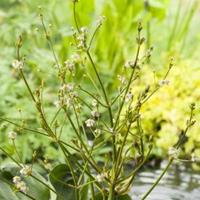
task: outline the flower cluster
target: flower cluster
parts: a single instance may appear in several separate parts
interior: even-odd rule
[[[96,176],[96,180],[99,182],[103,182],[105,178],[109,176],[107,172],[102,172],[104,173],[99,174]]]
[[[87,37],[88,29],[85,27],[81,27],[79,32],[78,33],[76,32],[75,31],[74,36],[76,43],[77,49],[81,51],[85,51],[87,48],[87,43],[86,45],[87,41]]]
[[[59,91],[59,95],[58,96],[59,100],[55,102],[54,103],[56,107],[60,107],[65,106],[69,107],[73,104],[77,97],[77,93],[75,92],[75,88],[74,84],[70,83],[66,84],[64,84],[60,87]]]
[[[168,151],[168,154],[169,156],[174,158],[177,159],[179,155],[180,151],[181,150],[173,147],[170,147]]]
[[[171,84],[170,83],[170,81],[168,80],[160,80],[158,84],[159,86],[163,86]]]
[[[127,61],[124,66],[126,68],[131,68],[129,67],[133,68],[135,64],[135,62],[133,61]]]
[[[128,92],[128,94],[126,96],[125,102],[127,103],[133,100],[133,96],[132,92]]]
[[[96,120],[98,120],[100,116],[100,114],[98,110],[98,103],[96,99],[93,99],[92,104],[93,110],[92,108],[91,114],[91,118],[89,118],[89,119],[85,121],[86,126],[89,127],[94,127],[96,123]]]
[[[85,121],[85,123],[87,127],[91,127],[95,126],[95,122],[96,124],[95,120],[91,119],[89,119]]]
[[[26,166],[22,166],[24,167],[20,170],[20,174],[26,177],[26,176],[30,176],[32,173],[32,167],[30,166],[24,165]]]
[[[100,113],[98,111],[94,110],[93,111],[92,109],[91,114],[94,118],[99,118],[100,117]]]
[[[102,25],[104,20],[105,20],[105,16],[99,16],[99,19],[97,21],[97,26],[101,26]]]
[[[119,75],[117,77],[118,79],[122,85],[126,85],[127,84],[127,80],[125,76]]]
[[[22,69],[23,67],[23,62],[18,60],[14,60],[12,63],[12,67],[15,69]]]
[[[65,61],[64,64],[67,70],[72,73],[73,72],[74,72],[76,64],[80,63],[81,61],[82,60],[80,55],[76,53],[72,55],[71,58]]]
[[[22,191],[20,192],[27,193],[28,192],[28,188],[25,182],[23,181],[22,181],[21,177],[17,176],[13,177],[13,182],[17,190]]]
[[[8,138],[12,140],[15,140],[17,136],[17,133],[13,131],[9,131],[11,132],[8,132]]]

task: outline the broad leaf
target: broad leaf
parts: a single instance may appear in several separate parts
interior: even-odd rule
[[[20,168],[14,164],[6,164],[0,167],[0,177],[2,184],[6,184],[7,186],[6,188],[5,185],[2,185],[6,190],[7,191],[9,187],[11,191],[10,194],[15,196],[22,200],[22,199],[26,199],[28,198],[19,193],[16,193],[12,192],[10,185],[12,186],[12,180],[14,176],[19,175]],[[36,199],[49,200],[50,198],[50,193],[49,189],[44,186],[44,185],[40,183],[35,179],[31,177],[27,177],[22,179],[26,183],[29,190],[27,194]],[[46,183],[46,180],[39,174],[33,170],[33,175],[38,179]],[[2,191],[0,190],[1,195],[3,195]],[[16,200],[13,198],[8,198],[11,199]],[[0,199],[4,199],[2,198],[0,198]],[[10,184],[7,184],[8,183]]]
[[[74,185],[74,182],[70,171],[68,167],[64,164],[59,164],[61,165],[56,166],[51,172],[49,176],[51,184],[53,185],[58,195],[57,198],[57,200],[74,200],[76,199],[75,190],[72,186]]]

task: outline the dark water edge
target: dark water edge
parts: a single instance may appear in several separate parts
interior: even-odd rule
[[[200,172],[196,172],[192,169],[191,165],[184,165],[183,163],[179,163],[177,164],[173,164],[170,168],[167,173],[164,177],[160,182],[159,184],[146,199],[149,200],[200,200]],[[151,169],[145,170],[139,173],[139,174],[136,178],[132,189],[130,193],[131,195],[133,200],[140,200],[142,196],[151,186],[159,175],[162,173],[162,169],[166,166],[166,162],[163,162],[160,169],[156,169],[156,170]]]

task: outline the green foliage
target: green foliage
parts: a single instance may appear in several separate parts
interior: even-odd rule
[[[16,188],[14,187],[13,182],[12,180],[14,176],[18,175],[18,172],[20,168],[12,163],[7,163],[2,165],[1,164],[0,175],[0,183],[2,187],[1,186],[0,192],[0,196],[2,200],[12,199],[15,200],[25,200],[30,199],[25,194],[19,193],[18,193]],[[29,195],[35,199],[40,199],[49,200],[50,196],[50,191],[44,186],[39,183],[38,182],[35,178],[31,177],[23,179],[28,186],[29,187],[29,191],[27,193],[27,195]],[[42,181],[45,181],[45,179],[34,170],[33,175],[38,179]]]
[[[52,69],[54,62],[52,55],[44,38],[41,28],[41,24],[37,15],[39,5],[44,9],[46,22],[53,25],[52,29],[54,46],[63,62],[70,53],[70,36],[73,34],[70,28],[73,24],[66,24],[66,21],[71,21],[72,15],[69,2],[61,1],[57,5],[56,1],[17,1],[0,1],[0,28],[4,31],[0,32],[1,46],[4,50],[0,54],[1,61],[0,74],[0,82],[3,83],[1,87],[0,96],[3,97],[0,102],[1,114],[11,119],[17,118],[21,115],[18,110],[22,110],[22,116],[19,118],[26,119],[27,124],[31,123],[37,127],[38,122],[34,119],[35,113],[31,103],[28,98],[23,98],[28,94],[22,82],[13,70],[12,74],[10,68],[15,52],[13,46],[19,34],[23,33],[24,43],[24,54],[28,55],[27,62],[28,66],[27,75],[30,71],[32,75],[28,77],[34,87],[43,78],[47,84],[51,84],[51,91],[45,91],[45,104],[48,105],[48,118],[54,117],[49,113],[53,113],[52,105],[56,97],[52,95],[57,89],[57,84],[54,78],[55,70]],[[132,35],[135,34],[135,29],[138,19],[142,19],[145,28],[148,21],[152,23],[150,32],[155,33],[150,35],[151,44],[156,44],[155,54],[152,59],[153,63],[160,65],[159,52],[164,50],[168,43],[168,39],[173,42],[173,47],[172,51],[178,51],[180,41],[185,41],[183,45],[189,49],[189,55],[193,51],[191,45],[187,45],[187,39],[189,44],[192,42],[189,34],[193,33],[197,30],[188,31],[192,24],[193,17],[198,6],[193,2],[189,4],[190,8],[185,17],[179,16],[178,25],[174,33],[173,28],[173,22],[176,26],[175,20],[176,10],[174,12],[173,7],[177,7],[177,3],[168,1],[154,0],[147,1],[149,6],[145,11],[144,1],[100,1],[89,0],[86,7],[84,1],[79,2],[78,9],[82,10],[81,25],[91,24],[91,28],[95,28],[94,24],[99,15],[106,15],[106,22],[97,36],[97,41],[92,48],[94,49],[96,58],[103,69],[101,73],[105,77],[103,80],[110,80],[117,75],[120,71],[121,64],[125,62],[127,57],[131,57],[132,48],[136,45]],[[25,136],[28,134],[21,134],[18,148],[23,147],[19,151],[24,156],[23,160],[30,160],[33,149],[37,149],[42,146],[45,158],[50,160],[57,156],[56,150],[40,136]],[[9,131],[5,123],[1,135],[1,140],[9,150],[10,146],[6,138],[5,133]],[[161,30],[171,28],[171,35],[169,39],[169,33],[165,34],[160,34]],[[108,83],[108,88],[117,87],[117,82],[113,85]],[[172,27],[168,27],[166,23],[168,20],[172,21]],[[184,14],[184,9],[181,5],[179,13]],[[22,143],[29,146],[31,150],[27,151],[27,146],[21,147]],[[165,54],[163,54],[163,58],[165,63]],[[173,12],[171,17],[168,13]],[[39,27],[39,32],[35,30]],[[13,79],[8,78],[12,75]],[[125,44],[127,48],[123,48]]]
[[[67,165],[63,164],[61,164],[57,166],[50,172],[49,177],[51,183],[54,187],[58,195],[57,200],[63,200],[67,199],[68,200],[72,200],[76,199],[76,196],[75,189],[72,188],[73,183],[73,179],[70,171]],[[71,184],[71,188],[70,186]]]
[[[182,58],[182,50],[187,44],[186,39],[189,34],[189,29],[197,7],[196,3],[192,4],[182,24],[178,28],[180,9],[173,13],[177,16],[173,22],[170,34],[164,35],[162,29],[168,30],[166,23],[170,6],[176,5],[172,2],[159,0],[139,1],[122,0],[104,1],[93,0],[74,2],[74,7],[70,4],[63,1],[58,6],[57,1],[42,1],[45,11],[39,9],[40,21],[36,16],[37,1],[24,1],[4,1],[0,3],[5,8],[0,13],[0,26],[4,31],[0,36],[2,40],[2,45],[6,47],[6,51],[0,54],[4,59],[0,80],[4,83],[0,95],[4,97],[0,104],[2,108],[0,121],[2,122],[0,144],[1,152],[15,162],[18,166],[3,166],[0,172],[1,185],[0,198],[25,199],[43,199],[72,200],[100,199],[119,200],[128,200],[132,198],[127,194],[139,169],[147,162],[152,152],[158,156],[169,154],[170,158],[166,168],[142,199],[146,198],[158,183],[174,160],[179,158],[180,148],[183,158],[186,154],[192,162],[199,156],[199,143],[200,139],[195,129],[190,133],[186,133],[194,124],[194,104],[190,108],[189,118],[185,124],[185,117],[188,113],[187,105],[197,101],[199,95],[191,97],[186,88],[192,92],[199,84],[198,78],[199,71],[186,67],[181,69],[188,70],[194,79],[191,85],[190,76],[186,77],[178,68],[172,76],[172,86],[168,84],[168,75],[174,65],[172,59],[167,68],[161,66],[167,62],[169,55],[174,54],[180,58],[177,64],[185,62]],[[102,21],[95,22],[98,14],[104,14],[107,21],[98,34]],[[46,169],[42,176],[32,168],[35,163],[39,162],[41,167]],[[31,189],[27,192],[23,192],[23,187],[13,180],[19,175],[20,181]],[[154,41],[158,43],[155,59],[151,59],[152,50],[151,46]],[[63,27],[65,20],[72,21],[73,15],[75,23],[75,30],[69,28],[72,24]],[[127,175],[126,168],[131,159],[135,163],[131,172]],[[160,68],[166,71],[164,76],[156,73],[151,76],[152,68],[156,71]],[[31,163],[31,174],[22,170],[27,170],[25,163]],[[146,33],[142,33],[143,26],[137,20],[143,20]],[[132,60],[132,53],[135,49],[137,53]],[[90,24],[89,33],[84,26]],[[16,61],[12,61],[16,51],[17,56]],[[7,81],[8,74],[13,78]],[[8,141],[7,132],[11,134]],[[146,35],[147,43],[142,36]],[[12,46],[16,42],[16,50]],[[9,198],[4,192],[9,192]],[[159,66],[153,68],[155,63]],[[46,180],[48,175],[50,183]],[[157,94],[158,89],[162,92]],[[90,52],[94,52],[94,57]],[[161,49],[164,53],[160,54]],[[121,80],[116,81],[117,77]]]

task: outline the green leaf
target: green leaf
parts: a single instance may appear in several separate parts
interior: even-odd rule
[[[32,177],[25,177],[27,178],[23,178],[29,189],[28,193],[26,193],[36,199],[49,200],[50,198],[50,192],[48,188],[47,188]],[[9,183],[9,185],[12,185],[12,180],[14,176],[19,175],[20,168],[16,165],[11,163],[7,163],[3,165],[2,165],[0,169],[0,179],[5,183]],[[38,179],[46,183],[46,180],[39,174],[33,170],[33,175]],[[20,193],[16,193],[16,196],[19,196],[19,199],[23,199],[24,195],[23,197]],[[11,187],[9,186],[8,187],[11,189]],[[11,199],[15,199],[13,198],[8,198]],[[14,193],[13,194],[14,196]]]
[[[19,200],[19,199],[16,195],[12,190],[10,186],[2,181],[1,176],[0,178],[0,199],[3,200]]]
[[[57,200],[72,200],[76,199],[75,191],[76,190],[68,185],[74,185],[74,182],[70,171],[67,165],[63,164],[61,164],[57,166],[51,171],[49,176],[51,184],[53,185],[57,193],[58,193]]]

